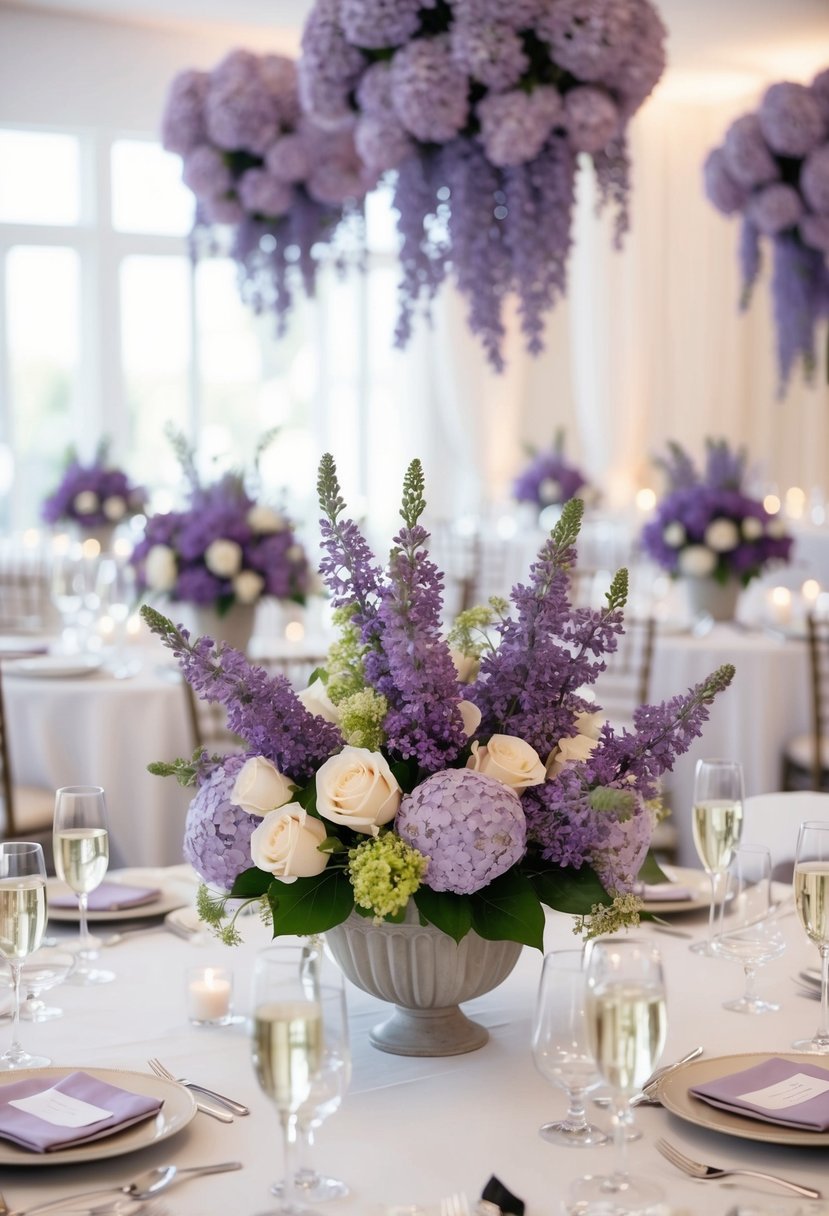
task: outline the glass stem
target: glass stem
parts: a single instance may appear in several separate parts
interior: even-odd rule
[[[11,1043],[6,1057],[12,1060],[19,1059],[24,1053],[19,1039],[20,1027],[20,995],[22,967],[21,962],[9,961],[12,983],[12,1010]]]
[[[614,1117],[614,1141],[617,1160],[617,1167],[614,1174],[614,1183],[623,1183],[629,1178],[628,1147],[627,1131],[629,1119],[628,1097],[624,1094],[616,1094]]]
[[[715,871],[711,871],[709,876],[711,889],[710,898],[709,912],[708,933],[707,938],[709,945],[714,941],[714,934],[715,920],[718,904],[718,886],[719,874]]]
[[[296,1114],[280,1112],[280,1121],[282,1130],[284,1167],[282,1196],[284,1210],[290,1213],[293,1209],[293,1203],[297,1197],[295,1174],[296,1172],[297,1118]]]
[[[757,999],[756,985],[757,969],[755,965],[751,963],[744,963],[745,985],[744,1000],[749,1003],[753,1004]]]
[[[87,915],[88,907],[88,895],[85,891],[78,895],[79,905],[79,918],[80,954],[85,955],[90,953],[91,941],[88,925]]]
[[[313,1134],[313,1123],[298,1123],[295,1159],[295,1182],[301,1188],[310,1188],[316,1179],[316,1174],[312,1164]]]
[[[564,1127],[569,1131],[583,1131],[587,1125],[585,1097],[586,1091],[580,1088],[567,1091],[568,1101],[568,1107],[564,1121]]]
[[[821,972],[821,986],[820,1021],[816,1037],[825,1042],[829,1043],[829,942],[820,944]]]

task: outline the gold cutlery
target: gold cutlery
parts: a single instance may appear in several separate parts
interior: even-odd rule
[[[806,1198],[821,1199],[823,1194],[818,1190],[801,1185],[775,1175],[747,1168],[721,1168],[705,1164],[688,1157],[673,1145],[663,1139],[656,1139],[655,1146],[660,1154],[686,1175],[698,1179],[718,1179],[735,1176],[751,1177],[776,1184]]]
[[[245,1116],[250,1114],[249,1108],[241,1103],[207,1087],[182,1077],[177,1077],[172,1073],[156,1058],[151,1058],[148,1063],[153,1072],[160,1078],[175,1082],[215,1100],[239,1116]]]

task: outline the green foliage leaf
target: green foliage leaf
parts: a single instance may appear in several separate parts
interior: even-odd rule
[[[254,866],[237,875],[230,892],[230,898],[250,899],[264,895],[273,881],[273,875]]]
[[[316,783],[313,778],[304,787],[300,787],[293,795],[293,801],[298,804],[310,814],[316,818],[320,818],[316,804]]]
[[[338,837],[328,836],[317,847],[320,852],[332,854],[339,853],[347,853],[349,849]]]
[[[545,904],[555,910],[575,915],[587,915],[595,904],[611,902],[611,898],[593,871],[588,866],[575,870],[552,866],[547,866],[530,875],[529,880],[538,898]]]
[[[472,927],[472,905],[470,897],[457,895],[449,892],[436,892],[425,886],[421,886],[413,896],[416,907],[424,919],[459,943]]]
[[[511,940],[543,950],[544,914],[539,898],[529,880],[513,868],[470,897],[472,908],[472,926],[479,935],[489,940]]]
[[[410,793],[419,783],[419,774],[417,761],[413,758],[390,763],[391,771],[404,793]]]
[[[343,869],[329,867],[318,876],[298,879],[291,884],[272,880],[267,893],[273,916],[274,936],[285,934],[305,936],[324,932],[345,920],[354,908],[353,889]]]
[[[638,878],[641,882],[649,884],[655,884],[669,882],[670,880],[659,865],[653,852],[649,851],[639,871]]]

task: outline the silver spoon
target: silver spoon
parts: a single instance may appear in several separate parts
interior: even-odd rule
[[[172,1165],[157,1167],[146,1171],[131,1182],[121,1187],[116,1186],[104,1187],[55,1200],[50,1201],[22,1210],[9,1211],[7,1207],[0,1208],[0,1216],[28,1216],[63,1207],[78,1200],[101,1194],[119,1193],[135,1200],[147,1199],[165,1190],[177,1179],[185,1175],[194,1176],[212,1174],[237,1170],[242,1168],[242,1163],[234,1161],[199,1167],[179,1167]]]

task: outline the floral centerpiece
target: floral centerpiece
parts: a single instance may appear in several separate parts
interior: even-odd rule
[[[245,475],[230,471],[212,483],[203,484],[197,471],[193,451],[183,436],[169,433],[188,484],[188,500],[185,509],[155,514],[148,519],[144,537],[135,547],[131,558],[140,592],[164,596],[173,601],[214,608],[221,618],[236,606],[253,607],[263,595],[304,604],[312,580],[307,555],[286,515],[273,507],[256,501],[245,487]],[[276,433],[270,431],[258,444],[254,464],[257,471],[261,455]]]
[[[585,497],[584,491],[588,488],[588,480],[581,470],[567,461],[564,451],[564,434],[559,430],[550,449],[541,451],[531,448],[529,462],[514,481],[512,491],[516,501],[529,503],[541,510],[552,505],[562,504],[578,495]]]
[[[238,264],[242,296],[256,311],[273,310],[282,333],[293,301],[293,278],[298,270],[307,295],[313,295],[318,258],[325,247],[336,257],[343,257],[353,240],[348,221],[357,217],[359,204],[374,179],[356,153],[351,131],[325,131],[300,113],[296,66],[292,59],[276,54],[258,55],[239,48],[228,53],[212,71],[184,70],[170,84],[162,121],[163,147],[183,157],[183,180],[196,196],[195,246],[210,245],[220,224],[232,229],[230,252]]]
[[[591,156],[603,200],[618,206],[617,242],[626,228],[630,169],[626,137],[628,122],[654,88],[664,68],[664,26],[649,0],[440,0],[315,0],[303,32],[299,69],[300,97],[309,115],[330,128],[354,129],[355,145],[371,171],[396,172],[394,199],[401,242],[402,275],[397,342],[406,343],[419,299],[429,302],[450,270],[469,305],[469,320],[494,367],[502,368],[503,302],[510,292],[518,294],[523,331],[532,354],[541,350],[545,314],[565,292],[577,161],[581,153]]]
[[[727,130],[722,145],[710,151],[704,165],[705,188],[710,201],[725,215],[740,214],[742,223],[739,252],[743,283],[742,307],[747,307],[761,267],[761,239],[769,238],[773,257],[771,288],[777,339],[780,390],[783,394],[797,358],[801,359],[809,380],[816,364],[815,337],[818,320],[829,316],[829,68],[817,74],[810,86],[789,82],[776,83],[766,91],[757,110],[737,118]]]
[[[788,561],[793,541],[779,516],[770,514],[761,501],[750,496],[744,489],[746,454],[743,450],[733,452],[725,440],[707,439],[705,466],[700,471],[678,443],[670,443],[668,456],[658,462],[667,474],[668,491],[658,505],[655,514],[642,531],[642,546],[650,557],[673,575],[712,578],[723,585],[732,579],[745,586],[770,563]]]
[[[110,443],[104,438],[98,445],[92,460],[88,463],[81,460],[74,449],[70,451],[62,477],[58,485],[42,504],[42,519],[49,524],[71,523],[86,531],[114,528],[119,523],[142,510],[146,501],[145,490],[131,482],[127,473],[112,463],[109,458]]]
[[[401,526],[385,568],[381,570],[356,524],[346,517],[333,460],[324,456],[319,474],[324,575],[342,632],[310,686],[297,694],[284,676],[273,677],[208,637],[194,640],[150,607],[142,610],[145,620],[177,656],[184,675],[199,695],[226,706],[229,728],[244,741],[246,753],[220,761],[198,753],[193,760],[150,767],[198,786],[187,817],[184,853],[208,885],[200,897],[200,913],[233,942],[235,921],[225,919],[228,899],[266,899],[276,934],[317,934],[342,923],[353,911],[378,922],[403,920],[411,900],[420,917],[459,942],[473,928],[481,938],[542,945],[543,904],[588,918],[590,932],[604,932],[636,920],[641,904],[631,889],[648,853],[660,776],[700,732],[712,698],[729,684],[734,668],[726,665],[681,697],[636,711],[634,731],[617,735],[580,691],[598,676],[621,631],[627,574],[619,571],[602,610],[570,607],[568,589],[583,504],[571,499],[511,604],[499,599],[463,614],[448,640],[440,634],[442,575],[427,555],[422,472],[416,460],[405,477]],[[474,683],[460,685],[449,645],[480,664]]]

